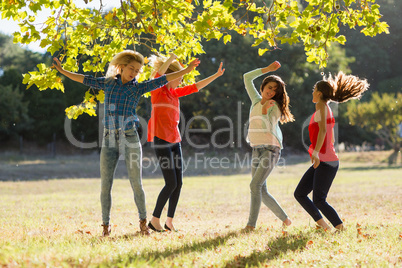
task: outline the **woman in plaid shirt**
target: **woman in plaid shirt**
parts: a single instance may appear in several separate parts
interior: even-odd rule
[[[136,110],[140,97],[145,93],[156,89],[192,71],[199,63],[198,59],[191,62],[188,67],[180,71],[162,76],[156,79],[138,83],[136,79],[144,63],[144,58],[140,53],[130,50],[126,50],[115,55],[110,63],[105,77],[100,77],[96,78],[88,75],[84,75],[67,71],[63,69],[59,60],[54,58],[55,63],[53,65],[59,72],[73,80],[96,89],[104,90],[105,94],[104,117],[104,138],[102,144],[100,159],[101,187],[101,199],[103,227],[103,236],[109,236],[111,232],[110,224],[111,196],[111,192],[114,174],[120,154],[124,155],[130,183],[134,193],[134,200],[138,209],[140,222],[140,233],[144,235],[149,235],[149,230],[147,225],[146,215],[145,194],[142,185],[141,177],[142,173],[142,150],[137,131],[139,121],[136,114]]]

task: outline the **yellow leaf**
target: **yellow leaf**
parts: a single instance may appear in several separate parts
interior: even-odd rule
[[[269,50],[267,49],[263,49],[259,48],[258,51],[259,56],[261,56],[267,51]]]
[[[109,12],[111,13],[108,13],[105,17],[106,20],[110,20],[113,19],[113,13]]]
[[[224,38],[224,44],[227,44],[227,42],[231,42],[231,38],[232,40],[231,35],[226,35]]]
[[[100,90],[98,94],[96,96],[97,100],[101,103],[105,102],[104,101],[105,95],[103,90]]]

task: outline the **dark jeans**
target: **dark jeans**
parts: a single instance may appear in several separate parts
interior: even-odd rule
[[[159,194],[153,214],[153,217],[160,218],[163,208],[169,199],[169,203],[167,216],[173,218],[175,213],[179,198],[182,186],[183,169],[182,160],[182,154],[181,147],[180,143],[170,143],[166,141],[156,137],[154,139],[154,149],[157,157],[164,177],[165,183],[164,187]]]
[[[339,165],[339,161],[333,162],[321,162],[317,169],[312,166],[306,171],[295,190],[294,195],[296,199],[301,205],[311,216],[316,221],[317,221],[323,218],[320,212],[321,211],[334,227],[342,223],[342,221],[333,207],[326,202],[327,195],[337,172]],[[313,202],[307,195],[313,190]]]

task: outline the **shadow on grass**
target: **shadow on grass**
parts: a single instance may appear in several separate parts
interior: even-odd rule
[[[285,254],[290,251],[301,251],[305,249],[308,242],[311,238],[310,230],[309,232],[287,235],[280,236],[273,240],[268,242],[265,251],[255,251],[247,256],[243,256],[239,255],[235,256],[233,260],[226,263],[223,267],[244,267],[248,266],[251,267],[255,266],[259,267],[264,263],[271,260],[279,258]]]
[[[120,266],[128,266],[136,264],[158,265],[158,261],[168,258],[173,258],[177,256],[194,252],[201,252],[215,249],[225,244],[226,241],[241,234],[240,230],[226,233],[226,234],[202,241],[196,242],[188,242],[177,248],[144,252],[137,254],[133,252],[129,254],[121,255],[115,259],[106,261],[99,265],[103,267]],[[233,260],[228,261],[221,266],[226,267],[233,267],[258,266],[266,262],[277,258],[290,251],[305,250],[307,243],[311,238],[311,231],[306,231],[295,234],[289,234],[278,237],[271,241],[268,241],[265,251],[256,251],[247,256],[243,256],[239,255],[235,256]],[[130,240],[134,237],[138,236],[138,234],[123,235],[115,240],[126,239]]]
[[[144,252],[140,254],[129,254],[120,256],[117,258],[100,264],[100,266],[111,267],[118,265],[123,267],[131,265],[137,263],[137,264],[145,262],[149,264],[156,263],[161,259],[172,257],[183,254],[194,252],[201,252],[207,250],[214,249],[223,244],[229,239],[236,236],[240,234],[240,231],[232,231],[220,236],[210,239],[204,241],[190,242],[183,245],[177,248],[166,249],[162,251],[157,250],[153,251]],[[134,237],[139,234],[131,234],[129,235],[125,235],[120,237],[120,239],[129,239]]]

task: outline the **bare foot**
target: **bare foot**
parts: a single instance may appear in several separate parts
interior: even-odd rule
[[[322,228],[326,231],[331,229],[331,227],[326,223],[324,219],[321,219],[316,222],[318,226],[318,227]]]
[[[163,230],[163,228],[160,223],[160,219],[155,217],[152,217],[150,223],[151,221],[152,226],[157,230]]]
[[[167,226],[169,229],[167,230],[172,231],[177,231],[174,227],[173,222],[173,218],[169,217],[167,217],[165,224],[165,230]]]
[[[345,231],[346,229],[343,224],[344,223],[340,224],[335,227],[337,230],[338,231]]]

